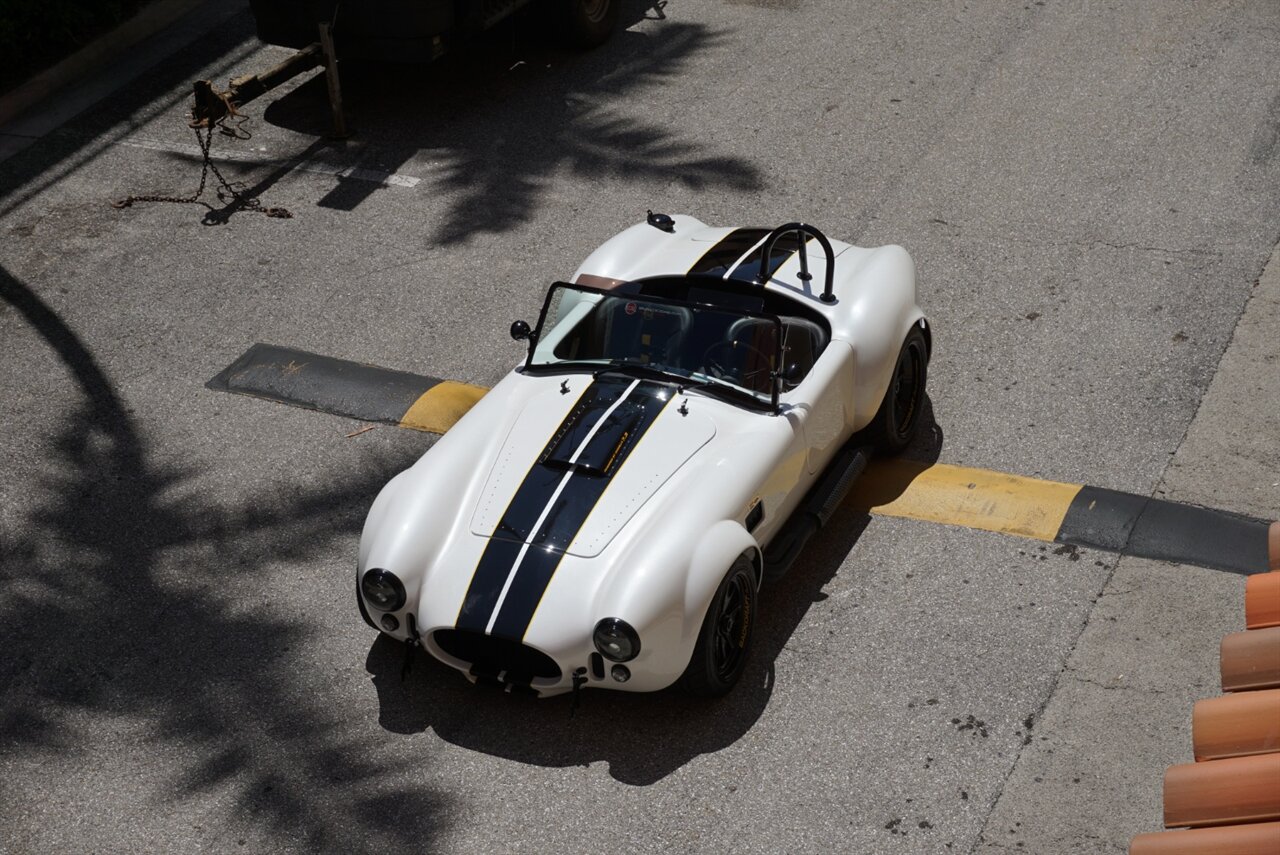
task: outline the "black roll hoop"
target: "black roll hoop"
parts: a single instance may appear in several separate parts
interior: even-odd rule
[[[771,231],[766,237],[763,244],[760,270],[756,277],[756,283],[763,287],[767,284],[769,277],[770,263],[775,243],[781,236],[794,232],[801,234],[799,249],[801,268],[798,278],[802,281],[808,282],[813,278],[808,269],[806,240],[802,237],[806,234],[818,240],[824,251],[827,263],[826,268],[824,289],[819,299],[828,304],[836,302],[834,291],[834,269],[835,265],[833,248],[824,234],[814,226],[800,222],[792,222],[780,226]]]

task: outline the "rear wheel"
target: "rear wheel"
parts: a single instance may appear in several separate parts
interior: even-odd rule
[[[619,14],[619,0],[546,0],[551,13],[555,36],[571,48],[586,49],[598,46],[609,38],[616,25]]]
[[[880,453],[897,454],[907,447],[918,432],[924,403],[927,375],[928,352],[923,333],[914,325],[905,339],[899,354],[890,383],[877,413],[867,430],[869,439]]]
[[[756,593],[755,579],[750,558],[745,554],[736,560],[722,581],[708,608],[691,660],[681,680],[682,687],[692,694],[704,697],[719,697],[729,692],[738,681],[745,669],[755,619]]]

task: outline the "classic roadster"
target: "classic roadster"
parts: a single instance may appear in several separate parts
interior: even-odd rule
[[[763,588],[780,580],[811,535],[829,519],[874,452],[897,453],[911,441],[920,423],[931,344],[931,329],[916,302],[914,262],[902,247],[861,248],[828,239],[812,225],[791,222],[775,229],[710,227],[691,217],[650,213],[648,219],[614,236],[590,255],[570,280],[551,285],[535,327],[516,321],[511,335],[527,343],[527,356],[409,469],[393,478],[374,501],[363,531],[356,574],[357,602],[366,621],[381,632],[424,649],[474,680],[545,696],[592,687],[651,692],[676,684],[705,697],[725,694],[743,675]]]

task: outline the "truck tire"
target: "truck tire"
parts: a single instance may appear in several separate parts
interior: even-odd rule
[[[619,15],[619,0],[548,0],[552,14],[555,36],[567,46],[578,49],[588,49],[598,46],[608,40],[617,23]]]

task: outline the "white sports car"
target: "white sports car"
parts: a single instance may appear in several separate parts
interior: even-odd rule
[[[914,262],[898,245],[869,249],[829,240],[812,226],[793,222],[773,229],[712,228],[691,217],[652,214],[592,252],[571,281],[551,286],[535,328],[517,320],[511,335],[528,343],[528,356],[409,469],[390,480],[372,505],[361,538],[356,583],[360,611],[373,628],[426,651],[476,680],[545,696],[590,686],[648,692],[677,683],[699,695],[727,693],[744,671],[762,587],[779,579],[814,532],[829,518],[865,466],[871,449],[894,453],[908,445],[921,421],[931,330],[916,300]]]

